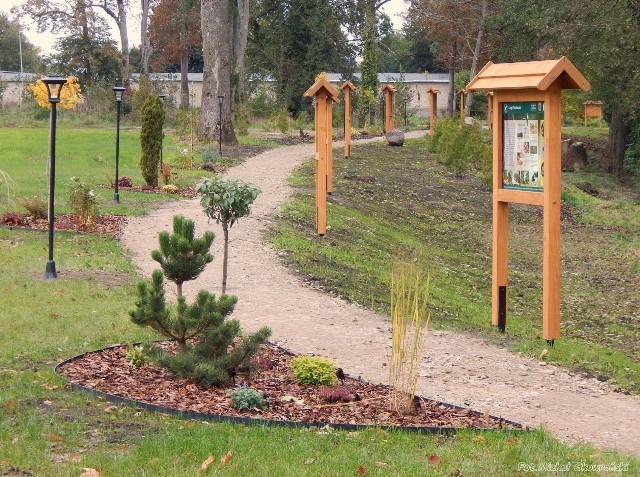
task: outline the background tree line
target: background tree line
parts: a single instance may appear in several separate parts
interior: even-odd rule
[[[449,72],[453,85],[458,73],[463,80],[472,76],[488,61],[501,62],[551,59],[566,55],[588,77],[594,89],[581,99],[597,99],[606,101],[606,118],[610,125],[608,170],[619,176],[640,169],[640,130],[638,94],[639,80],[640,0],[448,0],[411,0],[406,3],[405,25],[401,30],[394,31],[390,19],[379,10],[389,0],[140,0],[142,35],[131,49],[127,32],[128,9],[126,0],[26,0],[19,12],[23,20],[35,21],[39,29],[63,33],[54,54],[42,58],[22,35],[24,70],[58,72],[79,77],[84,86],[112,85],[120,81],[126,85],[131,72],[182,72],[181,106],[190,105],[186,72],[203,71],[206,78],[200,120],[200,138],[217,138],[218,128],[223,127],[225,142],[235,142],[233,123],[217,124],[217,94],[225,95],[225,117],[231,117],[233,111],[246,110],[248,95],[246,77],[274,79],[276,104],[294,116],[312,106],[301,95],[320,71],[340,71],[349,80],[356,71],[362,73],[361,87],[376,90],[377,72],[390,71],[419,72]],[[0,16],[0,69],[17,70],[17,21]],[[121,46],[111,37],[108,21],[116,24]],[[456,97],[452,89],[448,109],[452,115]],[[470,96],[466,107],[472,108]]]

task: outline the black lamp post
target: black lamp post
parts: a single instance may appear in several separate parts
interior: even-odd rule
[[[116,137],[116,157],[115,180],[115,191],[113,201],[115,204],[119,204],[119,149],[120,121],[120,117],[121,103],[123,99],[123,94],[126,88],[119,86],[111,88],[114,92],[116,104],[117,104],[117,130]]]
[[[56,106],[60,101],[60,95],[62,87],[66,82],[67,78],[56,76],[47,76],[42,80],[47,89],[48,99],[51,105],[50,118],[49,153],[49,207],[48,211],[49,227],[49,241],[48,245],[49,251],[44,279],[53,279],[57,277],[57,273],[53,256],[54,238],[54,197],[55,175],[55,152],[56,118]]]
[[[217,98],[218,98],[219,106],[219,156],[222,156],[222,109],[223,105],[224,97],[223,95],[218,95]]]
[[[163,161],[163,143],[164,133],[162,129],[161,141],[160,146],[160,169],[162,169]],[[167,96],[167,95],[163,93],[158,95],[158,96],[163,104],[165,102],[164,101]]]

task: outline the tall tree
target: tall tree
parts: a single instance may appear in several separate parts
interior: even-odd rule
[[[287,108],[291,114],[296,115],[311,104],[304,102],[303,93],[313,82],[316,75],[322,71],[349,71],[355,61],[355,53],[347,39],[345,29],[353,14],[353,4],[339,0],[256,0],[251,17],[248,48],[248,61],[252,71],[271,75],[275,78],[277,101],[280,107]]]
[[[20,9],[22,14],[32,18],[36,23],[39,32],[50,31],[54,33],[65,32],[72,35],[83,34],[94,34],[99,31],[104,31],[99,25],[90,23],[98,20],[97,12],[103,13],[115,21],[119,32],[120,40],[120,73],[122,84],[128,89],[130,85],[129,48],[127,25],[127,9],[125,0],[27,0]]]
[[[151,63],[156,72],[160,67],[165,72],[167,63],[179,63],[181,75],[181,96],[180,107],[185,108],[189,106],[189,97],[188,76],[190,55],[202,42],[200,23],[200,5],[199,0],[160,0],[153,12],[149,29],[151,44],[154,51]]]
[[[70,35],[59,39],[56,43],[57,52],[49,60],[54,71],[65,75],[78,77],[81,83],[89,86],[96,83],[113,86],[117,82],[119,75],[119,52],[115,43],[112,39],[87,37]]]
[[[201,0],[201,26],[203,41],[204,64],[202,101],[198,135],[201,140],[215,140],[220,135],[224,144],[237,144],[237,140],[231,119],[233,58],[232,50],[233,36],[233,5],[227,0]],[[219,106],[218,97],[224,97],[223,104]],[[223,108],[220,116],[218,108]],[[222,121],[218,120],[221,115]]]
[[[152,48],[150,42],[150,37],[148,25],[149,23],[150,10],[156,0],[140,0],[141,8],[141,42],[140,46],[142,67],[141,70],[141,74],[148,75],[149,73],[149,63],[152,52]]]
[[[453,116],[454,110],[455,94],[454,87],[456,70],[460,67],[470,68],[477,67],[482,50],[482,45],[484,37],[484,25],[489,12],[489,5],[488,0],[449,0],[445,1],[435,0],[411,0],[408,15],[416,18],[418,24],[427,29],[430,38],[438,43],[437,58],[442,65],[447,67],[450,74],[450,90],[448,100],[448,107],[449,115]]]
[[[38,72],[41,68],[41,60],[38,55],[38,51],[36,47],[28,41],[26,37],[22,34],[19,22],[10,20],[5,14],[0,12],[0,50],[2,53],[0,56],[0,70],[9,71],[20,71],[22,62],[22,69],[26,72]]]

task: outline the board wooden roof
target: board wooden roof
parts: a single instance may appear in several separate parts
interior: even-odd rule
[[[338,94],[336,90],[330,83],[328,79],[326,74],[321,74],[313,85],[304,93],[303,97],[310,97],[315,96],[323,87],[328,93],[334,102],[338,103],[339,99]]]
[[[386,84],[382,87],[382,91],[387,91],[387,90],[395,93],[396,89],[393,85],[387,84]]]
[[[440,92],[440,90],[436,88],[435,88],[432,87],[427,90],[427,93],[431,93],[436,94]]]
[[[496,64],[489,62],[471,81],[467,86],[469,91],[482,90],[523,89],[531,89],[545,90],[558,80],[562,89],[581,89],[587,92],[592,86],[580,72],[565,56],[557,60],[551,60],[511,63],[502,63]]]
[[[352,90],[353,90],[357,89],[355,85],[350,81],[346,80],[340,87],[340,89],[344,89],[343,90],[348,88]]]

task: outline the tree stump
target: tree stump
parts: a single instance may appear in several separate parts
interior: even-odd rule
[[[584,143],[580,142],[575,142],[571,139],[562,140],[561,147],[561,163],[563,171],[578,171],[587,164],[588,160],[586,147]]]

